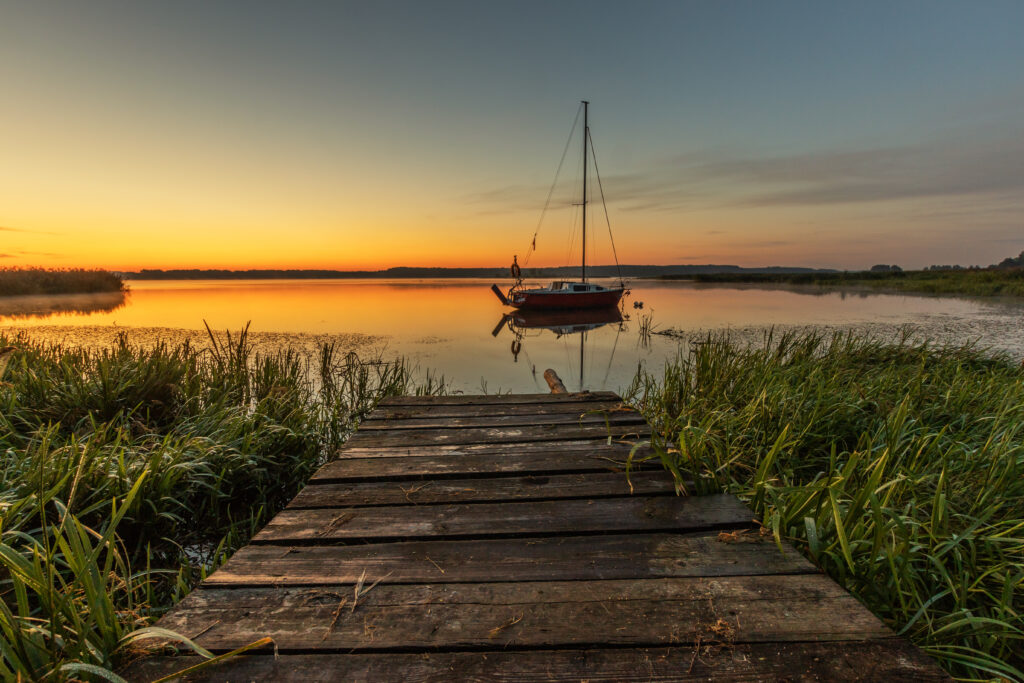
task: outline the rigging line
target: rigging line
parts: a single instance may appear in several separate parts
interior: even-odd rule
[[[550,189],[535,230],[531,244],[524,261],[524,265],[528,263],[530,258],[535,250],[536,244],[536,239],[545,216],[548,209],[569,148],[578,123],[583,105],[581,104],[578,109],[558,166],[555,177]]]
[[[592,138],[588,130],[588,139],[593,159],[594,167],[605,216],[618,276],[620,281],[620,285],[624,283],[621,274],[621,268],[617,256],[614,239],[610,224],[610,219],[603,191],[603,186],[597,163],[596,152]]]
[[[576,353],[576,337],[578,333],[574,331],[570,324],[561,335],[567,359],[567,367],[569,368],[570,380],[574,373],[577,354]]]
[[[531,369],[534,379],[536,385],[537,384],[536,373],[536,367],[533,363],[528,353],[528,351],[524,351],[524,355],[528,365]]]
[[[575,239],[580,222],[581,214],[574,209],[575,204],[569,206],[572,218],[567,244],[565,263],[568,264],[572,263],[572,254],[575,243]],[[576,183],[576,189],[580,188],[581,184],[578,180]]]
[[[610,355],[605,375],[602,381],[602,388],[607,385],[608,378],[620,335],[622,331],[622,324],[620,323],[617,330],[616,335]]]

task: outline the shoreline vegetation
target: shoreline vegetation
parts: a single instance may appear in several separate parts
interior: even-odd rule
[[[0,268],[0,297],[17,296],[77,294],[112,292],[122,292],[126,290],[126,285],[120,275],[101,269],[82,269],[6,268]]]
[[[188,342],[140,347],[123,334],[109,348],[90,350],[0,335],[0,498],[0,675],[6,680],[99,678],[137,659],[148,638],[168,638],[150,625],[246,541],[295,494],[384,395],[446,393],[444,379],[416,379],[405,361],[342,355],[329,343],[311,355],[287,350],[260,355],[245,333],[210,336],[208,349]],[[697,494],[734,491],[755,509],[777,541],[794,545],[896,630],[907,636],[958,677],[1023,679],[1024,560],[1024,368],[970,346],[944,347],[851,334],[769,333],[760,345],[744,346],[723,336],[706,337],[656,375],[641,371],[624,395],[652,422],[654,451],[679,480],[695,480]]]
[[[1005,357],[985,353],[972,346],[936,347],[903,339],[885,342],[865,335],[805,333],[767,334],[760,345],[741,346],[722,334],[702,338],[656,375],[642,370],[625,395],[652,424],[654,451],[679,482],[694,480],[697,494],[733,491],[753,508],[778,543],[791,543],[890,626],[936,659],[953,675],[978,681],[997,677],[1024,681],[1024,368]]]
[[[35,342],[25,333],[0,339],[0,523],[0,680],[118,680],[113,672],[138,657],[150,638],[167,639],[168,632],[149,629],[154,621],[247,540],[292,498],[315,470],[326,461],[379,399],[391,394],[444,392],[444,379],[413,379],[413,369],[404,361],[341,354],[333,344],[323,344],[311,355],[288,350],[259,355],[244,332],[210,336],[208,348],[189,343],[136,346],[123,333],[111,347],[95,350]]]
[[[841,289],[865,289],[945,295],[1024,297],[1024,266],[912,271],[838,271],[780,267],[759,268],[708,265],[704,266],[622,266],[622,277],[653,278],[668,281],[688,281],[711,284],[738,284],[772,286],[791,286],[824,292]],[[118,273],[97,269],[0,268],[0,297],[127,291],[126,279],[156,280],[321,279],[505,278],[507,274],[503,268],[412,268],[402,267],[376,271],[294,270],[145,270],[137,272]],[[572,277],[579,269],[569,267],[528,269],[523,271],[525,277]],[[613,277],[618,275],[614,266],[594,266],[590,270],[593,277]]]
[[[139,271],[119,273],[126,279],[156,280],[231,279],[416,279],[435,278],[439,279],[486,278],[504,279],[510,276],[508,267],[439,267],[401,266],[375,270],[286,269],[255,269],[239,270],[217,269],[144,269]],[[660,278],[671,279],[753,277],[749,282],[772,281],[775,277],[786,281],[791,275],[799,280],[806,276],[812,283],[819,276],[825,279],[863,276],[873,281],[876,269],[902,272],[898,266],[875,266],[869,271],[838,271],[834,269],[787,266],[744,267],[728,264],[696,264],[652,265],[630,264],[609,265],[591,264],[587,271],[594,278]],[[1019,256],[1007,258],[984,269],[978,267],[964,268],[960,266],[934,266],[923,272],[994,271],[1024,268],[1024,251]],[[565,279],[578,277],[579,268],[575,266],[547,267],[524,267],[520,270],[524,278],[548,278]]]
[[[871,272],[759,273],[711,273],[680,276],[668,275],[659,278],[665,280],[688,280],[701,283],[768,285],[788,285],[811,288],[818,288],[824,291],[846,288],[869,288],[884,291],[899,291],[934,294],[980,296],[1005,296],[1024,297],[1024,268],[1006,269],[973,269]]]

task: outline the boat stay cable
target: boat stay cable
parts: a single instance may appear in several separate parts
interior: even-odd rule
[[[624,326],[620,323],[618,327],[613,345],[610,354],[604,377],[602,381],[601,388],[607,386],[608,379],[613,359],[616,352],[618,340]]]
[[[575,247],[575,240],[580,226],[581,213],[576,211],[571,211],[572,221],[566,244],[566,250],[565,261],[568,265],[572,260],[572,254]],[[574,189],[574,194],[577,194],[581,184],[577,179]]]
[[[599,191],[603,208],[616,267],[620,285],[624,286],[624,282],[621,274],[621,269],[610,224],[610,219],[603,191],[603,186],[600,175],[593,141],[588,129],[588,139],[594,167],[595,175],[597,179]]]
[[[532,238],[531,243],[523,262],[523,266],[528,264],[530,258],[536,249],[536,239],[548,209],[554,192],[569,148],[579,122],[580,112],[583,108],[582,103],[578,109],[577,114],[571,129],[558,166],[553,183],[550,188],[543,208]]]

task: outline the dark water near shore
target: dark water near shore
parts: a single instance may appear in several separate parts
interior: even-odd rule
[[[249,321],[258,350],[291,345],[312,350],[323,339],[366,354],[403,355],[450,380],[455,388],[464,391],[548,391],[542,375],[545,368],[555,368],[570,388],[619,390],[628,384],[640,363],[655,371],[696,337],[723,329],[747,341],[760,341],[766,328],[787,329],[863,330],[889,338],[908,328],[913,335],[946,343],[972,342],[1024,358],[1024,303],[1018,300],[970,299],[852,291],[848,292],[634,280],[622,319],[580,316],[502,319],[506,311],[488,289],[490,281],[466,280],[341,280],[269,281],[131,281],[128,295],[86,295],[0,299],[0,331],[31,329],[33,337],[50,341],[94,345],[106,344],[121,330],[137,343],[205,337],[204,320],[215,330],[239,330]],[[641,333],[643,319],[647,317],[656,334],[647,337]],[[634,301],[643,301],[643,309],[633,309]]]

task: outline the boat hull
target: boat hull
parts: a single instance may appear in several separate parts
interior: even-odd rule
[[[558,333],[562,333],[593,329],[609,324],[622,322],[623,318],[618,306],[607,307],[587,309],[519,309],[510,315],[513,325],[518,328],[526,330],[535,329],[547,329]]]
[[[509,303],[513,307],[524,310],[562,310],[585,309],[614,307],[618,304],[624,292],[623,288],[616,288],[593,292],[555,292],[540,290],[524,290],[515,292]]]

